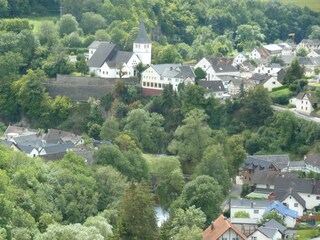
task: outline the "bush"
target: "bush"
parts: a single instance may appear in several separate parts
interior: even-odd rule
[[[288,104],[290,99],[290,95],[286,94],[280,94],[282,95],[278,95],[274,96],[271,98],[273,103],[282,105],[286,105]]]

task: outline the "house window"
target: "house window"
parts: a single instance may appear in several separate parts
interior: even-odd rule
[[[294,207],[297,208],[298,207],[298,203],[294,203]]]
[[[310,195],[307,196],[310,197]]]
[[[254,210],[254,214],[259,214],[259,210]]]
[[[303,105],[303,100],[302,103]]]
[[[156,88],[158,87],[156,82],[155,84],[154,84]]]
[[[319,200],[320,200],[320,196],[317,196],[316,199]]]
[[[274,85],[277,83],[274,81],[271,83]]]
[[[252,236],[251,239],[252,240],[257,240],[257,237]]]
[[[147,83],[147,87],[151,86],[150,85],[148,81]]]
[[[153,87],[153,83],[151,83],[151,87]]]
[[[143,86],[146,86],[146,82],[143,82]]]

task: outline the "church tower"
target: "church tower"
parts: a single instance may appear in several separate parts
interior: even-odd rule
[[[138,33],[136,38],[133,44],[133,52],[138,55],[138,56],[143,64],[146,65],[150,65],[151,63],[151,49],[152,45],[147,35],[145,27],[143,20],[141,20]]]

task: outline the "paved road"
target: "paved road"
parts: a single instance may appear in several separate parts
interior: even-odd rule
[[[272,105],[271,104],[272,109],[276,111],[289,111],[294,113],[297,117],[308,121],[312,121],[317,123],[320,124],[320,118],[304,115],[299,113],[294,110],[296,109],[288,109],[283,107]]]
[[[226,198],[221,205],[221,209],[224,211],[228,210],[229,208],[229,201],[230,199],[228,198],[235,196],[240,197],[240,196],[242,189],[242,185],[237,184],[233,183],[232,188],[229,194],[229,197]]]

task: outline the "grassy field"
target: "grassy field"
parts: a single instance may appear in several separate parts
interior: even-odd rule
[[[270,93],[270,96],[273,97],[280,95],[285,95],[290,93],[290,90],[287,88],[286,88],[276,91]]]
[[[43,21],[51,21],[55,22],[59,20],[59,16],[56,15],[56,16],[37,17],[31,17],[27,19],[29,19],[29,23],[33,26],[33,29],[36,33],[39,30],[40,26]]]
[[[155,166],[157,162],[161,162],[161,160],[166,159],[175,159],[178,157],[172,156],[160,156],[149,154],[143,154],[143,156],[146,160],[149,170],[151,173],[154,172]]]
[[[295,4],[301,7],[305,7],[305,6],[309,8],[314,11],[319,12],[320,12],[320,0],[281,0],[285,3],[290,3]]]

